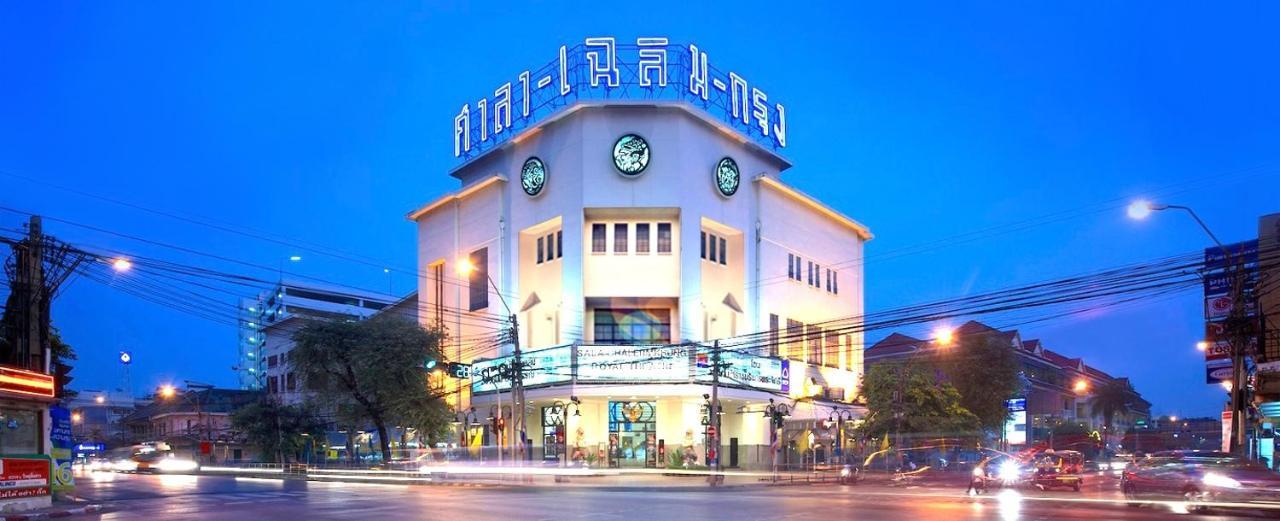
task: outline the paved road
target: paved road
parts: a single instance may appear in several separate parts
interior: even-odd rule
[[[865,486],[814,486],[733,488],[714,491],[595,491],[586,489],[432,486],[289,481],[223,476],[177,476],[98,474],[78,478],[79,495],[112,505],[113,511],[85,518],[108,520],[224,520],[233,521],[284,520],[289,521],[355,519],[370,521],[385,519],[444,520],[552,520],[731,519],[735,521],[836,519],[881,520],[1051,519],[1055,521],[1169,519],[1170,510],[1162,508],[1133,508],[1109,502],[1115,481],[1100,480],[1082,494],[1064,491],[1055,493],[997,492],[984,498],[968,498],[951,488]]]

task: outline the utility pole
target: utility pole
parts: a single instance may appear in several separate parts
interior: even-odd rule
[[[17,285],[14,289],[19,296],[15,301],[19,306],[18,340],[12,361],[16,366],[48,373],[49,369],[46,338],[44,338],[42,325],[48,323],[42,314],[46,297],[43,267],[43,241],[42,224],[40,216],[31,216],[28,225],[28,236],[24,244],[15,249],[17,254]],[[37,357],[44,359],[37,363]]]
[[[512,417],[512,425],[513,433],[519,448],[516,444],[512,444],[512,461],[517,466],[522,465],[525,449],[525,425],[523,373],[524,369],[519,341],[517,315],[513,313],[510,316],[510,335],[514,350],[513,354]]]
[[[712,431],[708,437],[707,446],[710,456],[708,461],[710,470],[709,483],[714,487],[718,482],[718,475],[720,455],[720,407],[718,397],[719,380],[721,369],[719,340],[715,340],[713,344],[711,361],[712,371],[712,384],[709,411],[710,417],[709,422]]]

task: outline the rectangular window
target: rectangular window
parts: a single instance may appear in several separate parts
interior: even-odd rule
[[[717,241],[715,235],[710,235],[704,234],[707,238],[708,250],[708,254],[707,258],[712,262],[716,262],[717,258]]]
[[[672,239],[672,227],[671,223],[657,223],[657,253],[671,253],[673,248]]]
[[[268,368],[273,368],[277,367],[278,363],[278,355],[272,355],[268,357],[267,364]]]
[[[286,378],[286,390],[291,391],[295,391],[297,388],[297,384],[296,377],[294,372],[288,372]]]
[[[650,223],[636,223],[636,253],[642,253],[646,254],[650,252]]]
[[[628,224],[624,223],[616,223],[614,226],[614,234],[613,249],[614,253],[627,253],[628,249]]]
[[[436,324],[443,324],[444,276],[444,262],[439,262],[431,267],[434,301],[434,316]]]
[[[788,279],[795,279],[796,276],[794,264],[795,258],[794,254],[788,253]]]
[[[822,269],[820,264],[814,264],[814,279],[812,285],[816,288],[821,288],[822,284]]]
[[[824,274],[826,275],[825,282],[825,286],[826,291],[830,292],[832,291],[831,284],[831,277],[832,273],[829,267]]]
[[[839,353],[841,352],[839,336],[835,331],[825,331],[825,338],[824,362],[827,367],[837,367],[839,363]]]
[[[769,356],[776,357],[779,355],[779,318],[777,314],[769,314]]]
[[[807,332],[808,350],[806,358],[807,363],[814,365],[823,365],[823,353],[824,347],[822,343],[823,337],[823,331],[821,327],[811,325],[807,327]]]
[[[556,241],[556,258],[563,258],[563,239],[562,230],[557,230],[555,234]]]
[[[488,307],[488,275],[487,248],[482,248],[471,253],[469,259],[472,269],[468,275],[469,291],[469,311],[477,311]]]
[[[831,275],[832,281],[832,291],[835,295],[839,293],[838,288],[838,272],[833,270]]]
[[[807,262],[807,282],[810,286],[813,284],[814,272],[814,265],[812,261]]]
[[[547,244],[546,251],[546,258],[548,262],[557,258],[555,254],[555,247],[556,239],[555,234],[548,234],[546,237]]]
[[[798,321],[787,319],[786,341],[788,358],[798,360],[802,360],[804,343],[803,339],[804,331],[804,324]]]
[[[719,262],[721,265],[725,265],[727,261],[727,240],[722,237],[719,240],[720,253]]]
[[[705,231],[700,232],[700,257],[705,260],[707,257],[707,235]]]
[[[592,253],[606,253],[606,225],[602,223],[592,224]]]
[[[593,323],[594,342],[602,344],[660,344],[669,343],[671,338],[671,312],[667,309],[595,309]]]
[[[798,256],[796,256],[794,262],[795,273],[795,277],[794,277],[796,281],[801,281],[801,271],[802,259]]]
[[[542,237],[538,237],[536,241],[536,263],[540,264],[544,262],[544,240]]]

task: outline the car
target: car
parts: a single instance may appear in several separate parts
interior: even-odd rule
[[[1121,476],[1121,490],[1125,497],[1135,505],[1144,500],[1169,500],[1186,502],[1188,510],[1202,510],[1208,508],[1263,506],[1280,506],[1280,474],[1259,463],[1232,454],[1221,452],[1165,451],[1140,459],[1125,469]]]

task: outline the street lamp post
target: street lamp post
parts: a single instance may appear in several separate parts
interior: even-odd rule
[[[568,429],[569,409],[572,408],[574,413],[573,417],[580,417],[580,412],[581,400],[576,396],[571,396],[569,402],[564,402],[557,400],[553,403],[553,407],[557,407],[562,415],[562,426],[564,430],[564,441],[559,442],[561,455],[561,467],[567,467],[568,460],[567,445],[569,431]]]
[[[518,334],[519,330],[517,316],[512,310],[493,279],[488,274],[486,269],[484,273],[486,279],[506,311],[509,318],[508,336],[513,346],[513,357],[511,375],[512,381],[511,392],[513,420],[512,431],[518,438],[519,452],[523,454],[525,446],[524,438],[525,434],[523,374],[523,365]],[[459,275],[470,276],[477,268],[469,259],[461,259],[458,265]],[[512,444],[511,460],[518,465],[521,458],[518,458],[516,444]]]
[[[837,422],[837,449],[843,470],[842,474],[846,479],[851,478],[852,474],[850,468],[847,451],[845,444],[845,423],[852,420],[854,416],[853,412],[847,409],[841,408],[837,408],[830,414],[830,420]]]
[[[779,455],[782,449],[782,430],[784,426],[784,418],[790,414],[792,408],[788,404],[782,403],[775,403],[773,398],[769,398],[769,404],[763,412],[770,422],[771,430],[771,446],[773,449],[773,480],[777,480],[778,465]]]
[[[1234,276],[1231,292],[1232,306],[1225,323],[1230,349],[1232,372],[1230,397],[1231,407],[1231,423],[1230,452],[1235,453],[1247,452],[1245,429],[1246,424],[1245,413],[1245,358],[1249,346],[1244,295],[1245,276],[1243,255],[1234,255],[1218,238],[1192,208],[1180,205],[1155,204],[1147,201],[1136,201],[1128,207],[1128,216],[1138,220],[1144,219],[1153,212],[1171,209],[1184,211],[1193,218],[1223,254],[1224,266],[1230,266]]]
[[[474,406],[465,411],[456,411],[454,425],[459,426],[460,444],[460,448],[464,454],[469,454],[467,439],[468,428],[478,423]]]

